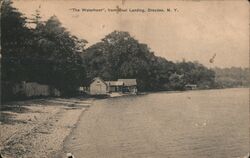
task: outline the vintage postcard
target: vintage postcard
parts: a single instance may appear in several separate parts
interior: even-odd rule
[[[1,0],[1,75],[0,138],[0,157],[9,158],[142,158],[249,158],[249,87],[250,83],[249,64],[249,2],[245,0],[182,0],[140,0],[32,0]]]

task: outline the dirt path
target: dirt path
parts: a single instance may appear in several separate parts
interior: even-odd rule
[[[8,105],[2,105],[1,109],[0,118],[0,147],[1,153],[5,158],[12,157],[16,157],[20,158],[25,157],[39,158],[44,157],[44,158],[53,157],[62,147],[64,140],[71,131],[76,125],[77,122],[83,111],[84,111],[91,105],[92,101],[91,99],[86,100],[76,99],[43,99],[39,100],[36,100],[12,103]]]

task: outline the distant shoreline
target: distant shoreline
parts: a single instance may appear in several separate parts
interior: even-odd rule
[[[155,91],[147,92],[143,92],[140,94],[139,92],[139,95],[151,94],[160,93],[180,93],[189,92],[193,92],[197,91],[195,92],[199,91],[212,90],[219,90],[234,89],[246,89],[246,88],[250,89],[250,87],[235,87],[231,88],[220,88],[206,89],[202,89],[190,90],[186,90],[180,91],[182,90],[178,91],[177,90],[171,91]]]

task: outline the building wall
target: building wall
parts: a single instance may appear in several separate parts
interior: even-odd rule
[[[123,90],[125,93],[129,93],[136,94],[137,92],[137,87],[135,86],[124,86]]]
[[[102,80],[98,79],[97,79],[91,83],[90,86],[90,94],[93,95],[103,95],[107,94],[107,86]]]
[[[108,92],[122,92],[123,88],[123,86],[108,86]]]

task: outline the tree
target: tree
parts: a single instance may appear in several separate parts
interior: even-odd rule
[[[84,66],[81,59],[80,53],[82,53],[87,42],[86,40],[81,40],[69,33],[62,25],[56,16],[53,16],[46,21],[41,21],[41,17],[39,8],[30,20],[28,24],[35,24],[34,27],[26,26],[26,18],[16,9],[11,6],[12,2],[4,0],[1,9],[2,17],[1,15],[2,24],[1,22],[2,40],[2,79],[8,81],[29,81],[36,82],[53,86],[59,89],[63,94],[68,95],[73,94],[77,87],[79,87],[84,79],[85,74],[84,70]]]
[[[156,90],[163,89],[162,85],[168,82],[169,76],[173,70],[173,63],[168,61],[165,59],[157,57],[154,54],[146,44],[140,43],[135,39],[127,32],[118,31],[114,31],[103,38],[102,41],[89,47],[83,55],[83,59],[85,64],[86,64],[88,83],[95,77],[99,76],[107,80],[116,80],[119,78],[133,78],[137,79],[139,90]]]
[[[176,72],[179,74],[183,75],[184,78],[183,78],[186,84],[194,84],[198,85],[198,87],[202,88],[206,88],[213,87],[215,78],[215,72],[207,68],[201,64],[197,62],[189,62],[183,61],[181,62],[176,64]]]
[[[39,5],[39,8],[35,10],[35,14],[32,14],[32,18],[28,19],[30,24],[34,24],[35,26],[33,27],[37,28],[38,26],[38,25],[42,24],[41,18],[42,19],[40,11],[41,7],[41,5]]]
[[[185,76],[181,75],[174,73],[175,74],[171,74],[170,78],[169,76],[170,85],[170,89],[173,90],[184,90],[186,82],[185,83],[184,77]]]
[[[62,91],[66,95],[72,94],[81,83],[84,79],[85,74],[84,71],[84,67],[81,59],[80,54],[84,49],[84,47],[87,41],[83,40],[79,40],[77,37],[73,36],[63,27],[61,23],[56,16],[53,16],[43,23],[38,21],[38,24],[34,30],[33,50],[36,50],[36,55],[33,60],[35,65],[33,72],[37,74],[34,80],[54,86]]]
[[[212,70],[214,70],[216,75],[215,76],[216,86],[219,87],[239,87],[249,87],[250,83],[249,77],[250,78],[249,68],[232,67],[230,68],[217,68],[217,67]]]
[[[29,55],[27,55],[31,50],[31,45],[30,41],[31,37],[31,33],[27,27],[25,26],[26,24],[26,19],[16,8],[12,7],[12,2],[7,0],[2,1],[1,12],[1,30],[2,62],[2,80],[7,80],[14,81],[25,80],[27,79],[25,65],[25,58]]]

